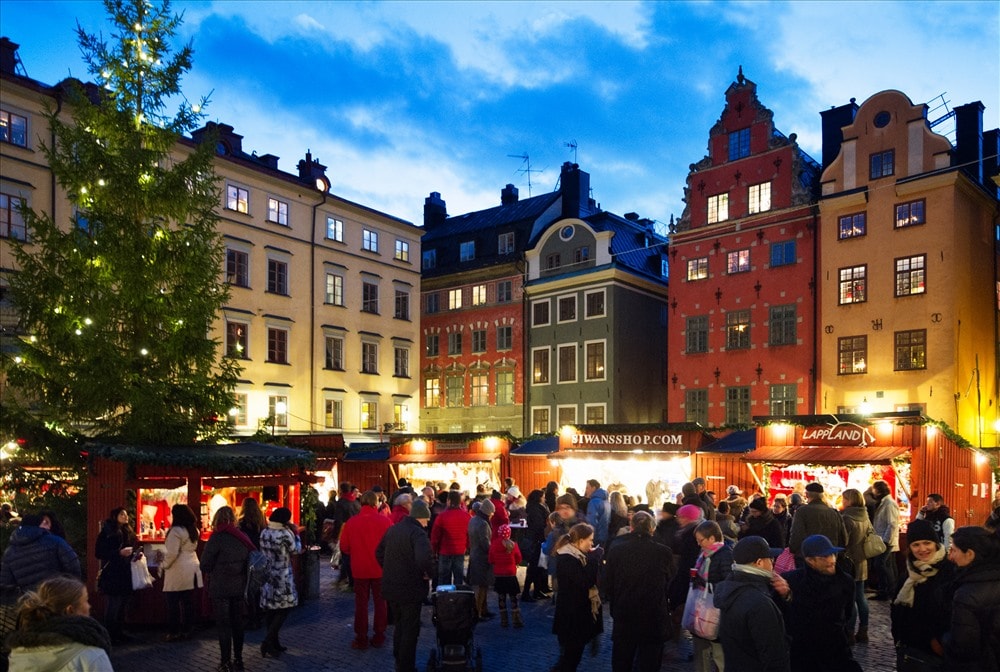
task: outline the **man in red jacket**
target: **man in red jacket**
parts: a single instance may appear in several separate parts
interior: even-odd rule
[[[350,555],[354,581],[355,603],[355,638],[351,645],[355,650],[368,648],[368,607],[370,595],[374,603],[374,635],[371,640],[371,646],[379,647],[384,643],[387,624],[387,607],[382,595],[382,568],[375,558],[375,550],[392,523],[388,517],[379,513],[376,508],[378,501],[377,494],[369,490],[361,495],[361,512],[344,523],[339,543],[342,552]]]
[[[460,492],[452,490],[448,494],[448,508],[437,517],[431,532],[431,544],[434,552],[438,557],[438,585],[445,585],[449,584],[460,585],[464,583],[464,557],[468,547],[468,528],[470,517],[467,511],[461,508],[462,496]]]

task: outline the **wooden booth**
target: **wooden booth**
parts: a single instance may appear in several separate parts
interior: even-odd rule
[[[705,479],[707,489],[716,493],[716,502],[727,498],[726,491],[728,486],[735,485],[746,495],[755,491],[767,492],[767,489],[751,465],[741,459],[744,454],[756,447],[757,429],[735,430],[707,444],[694,455],[694,475]]]
[[[384,442],[380,443],[360,443],[356,442],[351,444],[341,454],[338,460],[338,473],[342,482],[349,482],[359,488],[362,492],[371,489],[375,486],[379,486],[388,493],[396,491],[396,481],[390,482],[388,461],[390,454],[389,444]]]
[[[342,433],[319,433],[300,435],[288,435],[283,438],[288,445],[313,452],[315,459],[314,464],[310,471],[315,477],[312,487],[317,491],[319,499],[324,504],[328,502],[331,494],[338,494],[340,476],[338,468],[339,460],[345,449],[345,444]]]
[[[85,446],[88,461],[87,548],[94,550],[101,527],[112,509],[128,506],[152,574],[158,579],[152,588],[136,592],[130,604],[127,622],[142,624],[166,623],[165,599],[155,563],[156,551],[163,549],[164,539],[170,524],[170,509],[175,503],[188,504],[199,516],[203,543],[211,533],[211,518],[219,507],[229,505],[237,512],[246,497],[257,498],[266,516],[277,507],[289,507],[294,523],[299,521],[300,488],[314,479],[306,470],[314,465],[314,455],[306,450],[256,443],[234,443],[210,446],[146,447],[94,444]],[[88,561],[87,582],[92,601],[101,599],[95,584],[100,563]],[[205,615],[209,601],[203,591],[200,613]]]
[[[562,479],[560,461],[549,456],[559,451],[559,439],[558,434],[528,439],[511,450],[509,463],[510,467],[509,476],[513,478],[521,491],[525,496],[535,489],[544,489],[550,480],[560,483]]]
[[[446,487],[455,481],[471,495],[475,495],[477,484],[487,484],[491,488],[501,488],[503,476],[508,470],[508,459],[514,440],[508,432],[473,432],[469,433],[409,435],[393,436],[390,445],[388,462],[393,486],[401,478],[406,478],[417,490],[429,482],[433,483],[444,482]]]

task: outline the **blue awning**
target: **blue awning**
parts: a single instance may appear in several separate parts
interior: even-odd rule
[[[707,445],[697,452],[740,454],[749,452],[756,449],[756,429],[748,429],[734,432],[712,443]]]
[[[386,461],[389,457],[389,447],[387,443],[359,443],[355,442],[350,444],[344,454],[342,460],[347,461]]]
[[[528,440],[509,451],[511,455],[547,455],[559,451],[559,437],[556,435],[546,437]]]

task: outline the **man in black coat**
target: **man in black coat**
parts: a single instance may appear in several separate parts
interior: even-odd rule
[[[431,514],[422,498],[413,502],[410,514],[391,527],[385,534],[375,551],[376,559],[383,569],[382,586],[382,595],[388,603],[394,622],[393,651],[396,672],[416,672],[416,649],[419,636],[421,607],[428,593],[429,577],[432,571],[432,551],[430,541],[425,529]]]
[[[654,521],[652,515],[641,511],[634,514],[631,521],[631,532],[615,538],[609,548],[605,578],[605,590],[614,621],[612,635],[612,672],[631,672],[637,658],[639,672],[654,672],[660,669],[664,642],[670,633],[670,617],[667,599],[667,592],[673,568],[673,557],[669,548],[653,540]]]

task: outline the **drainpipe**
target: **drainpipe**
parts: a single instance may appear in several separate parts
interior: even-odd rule
[[[808,402],[807,406],[809,414],[816,414],[821,411],[817,407],[818,392],[817,386],[819,378],[819,355],[821,337],[819,314],[819,294],[820,290],[819,263],[819,205],[815,203],[812,207],[813,213],[812,224],[813,242],[812,246],[813,260],[813,287],[812,291],[813,313],[813,339],[811,376]]]
[[[310,245],[310,282],[309,341],[310,349],[309,361],[310,365],[309,370],[309,415],[309,434],[315,425],[315,373],[316,369],[315,360],[315,308],[316,304],[315,297],[316,280],[315,276],[316,256],[316,244],[317,210],[326,203],[329,189],[329,183],[325,178],[321,178],[326,188],[322,192],[322,200],[312,207],[312,215]]]

